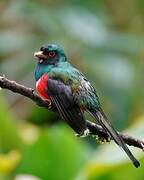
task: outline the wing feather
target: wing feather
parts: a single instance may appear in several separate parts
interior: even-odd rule
[[[52,102],[56,107],[62,119],[64,119],[71,127],[75,132],[79,134],[83,134],[83,133],[87,128],[85,120],[82,112],[78,106],[74,103],[73,96],[71,89],[68,85],[65,85],[62,81],[51,78],[49,78],[49,80],[47,90],[48,93]]]

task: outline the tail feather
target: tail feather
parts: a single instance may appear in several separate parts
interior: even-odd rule
[[[100,110],[95,112],[91,112],[92,115],[96,118],[98,122],[106,132],[110,133],[109,134],[113,139],[126,153],[130,159],[133,163],[136,168],[140,166],[140,165],[139,161],[135,158],[127,146],[124,142],[122,138],[119,135],[117,131],[113,128],[111,124],[108,120],[105,114],[101,108]]]

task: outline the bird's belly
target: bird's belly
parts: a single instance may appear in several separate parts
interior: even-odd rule
[[[36,89],[38,93],[42,98],[46,99],[50,99],[50,98],[46,90],[48,86],[48,74],[44,74],[36,83]]]

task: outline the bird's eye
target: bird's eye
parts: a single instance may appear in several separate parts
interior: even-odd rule
[[[45,47],[44,49],[43,45],[40,49],[40,51],[44,51]]]
[[[57,54],[53,51],[50,51],[48,54],[48,56],[52,58],[53,57]]]

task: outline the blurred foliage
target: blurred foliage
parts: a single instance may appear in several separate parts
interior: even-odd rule
[[[0,0],[0,7],[1,14],[0,19],[0,74],[4,74],[9,78],[31,87],[35,87],[34,70],[36,62],[33,57],[33,53],[45,43],[56,42],[63,46],[71,62],[87,75],[97,89],[99,95],[103,106],[115,127],[120,130],[125,129],[126,132],[139,138],[143,138],[144,130],[144,58],[144,2],[141,0],[123,0],[119,1],[111,0],[74,0],[70,1],[62,0],[58,0],[54,1],[50,0]],[[31,180],[52,180],[56,179],[63,180],[106,180],[123,179],[140,180],[144,179],[143,164],[138,170],[134,168],[124,153],[121,153],[118,147],[112,143],[101,146],[94,146],[97,140],[87,139],[79,139],[75,137],[71,129],[54,114],[42,108],[37,107],[34,103],[25,98],[7,91],[0,93],[0,180],[20,180],[24,179]],[[131,148],[135,155],[144,163],[144,159],[141,151],[137,149]]]

